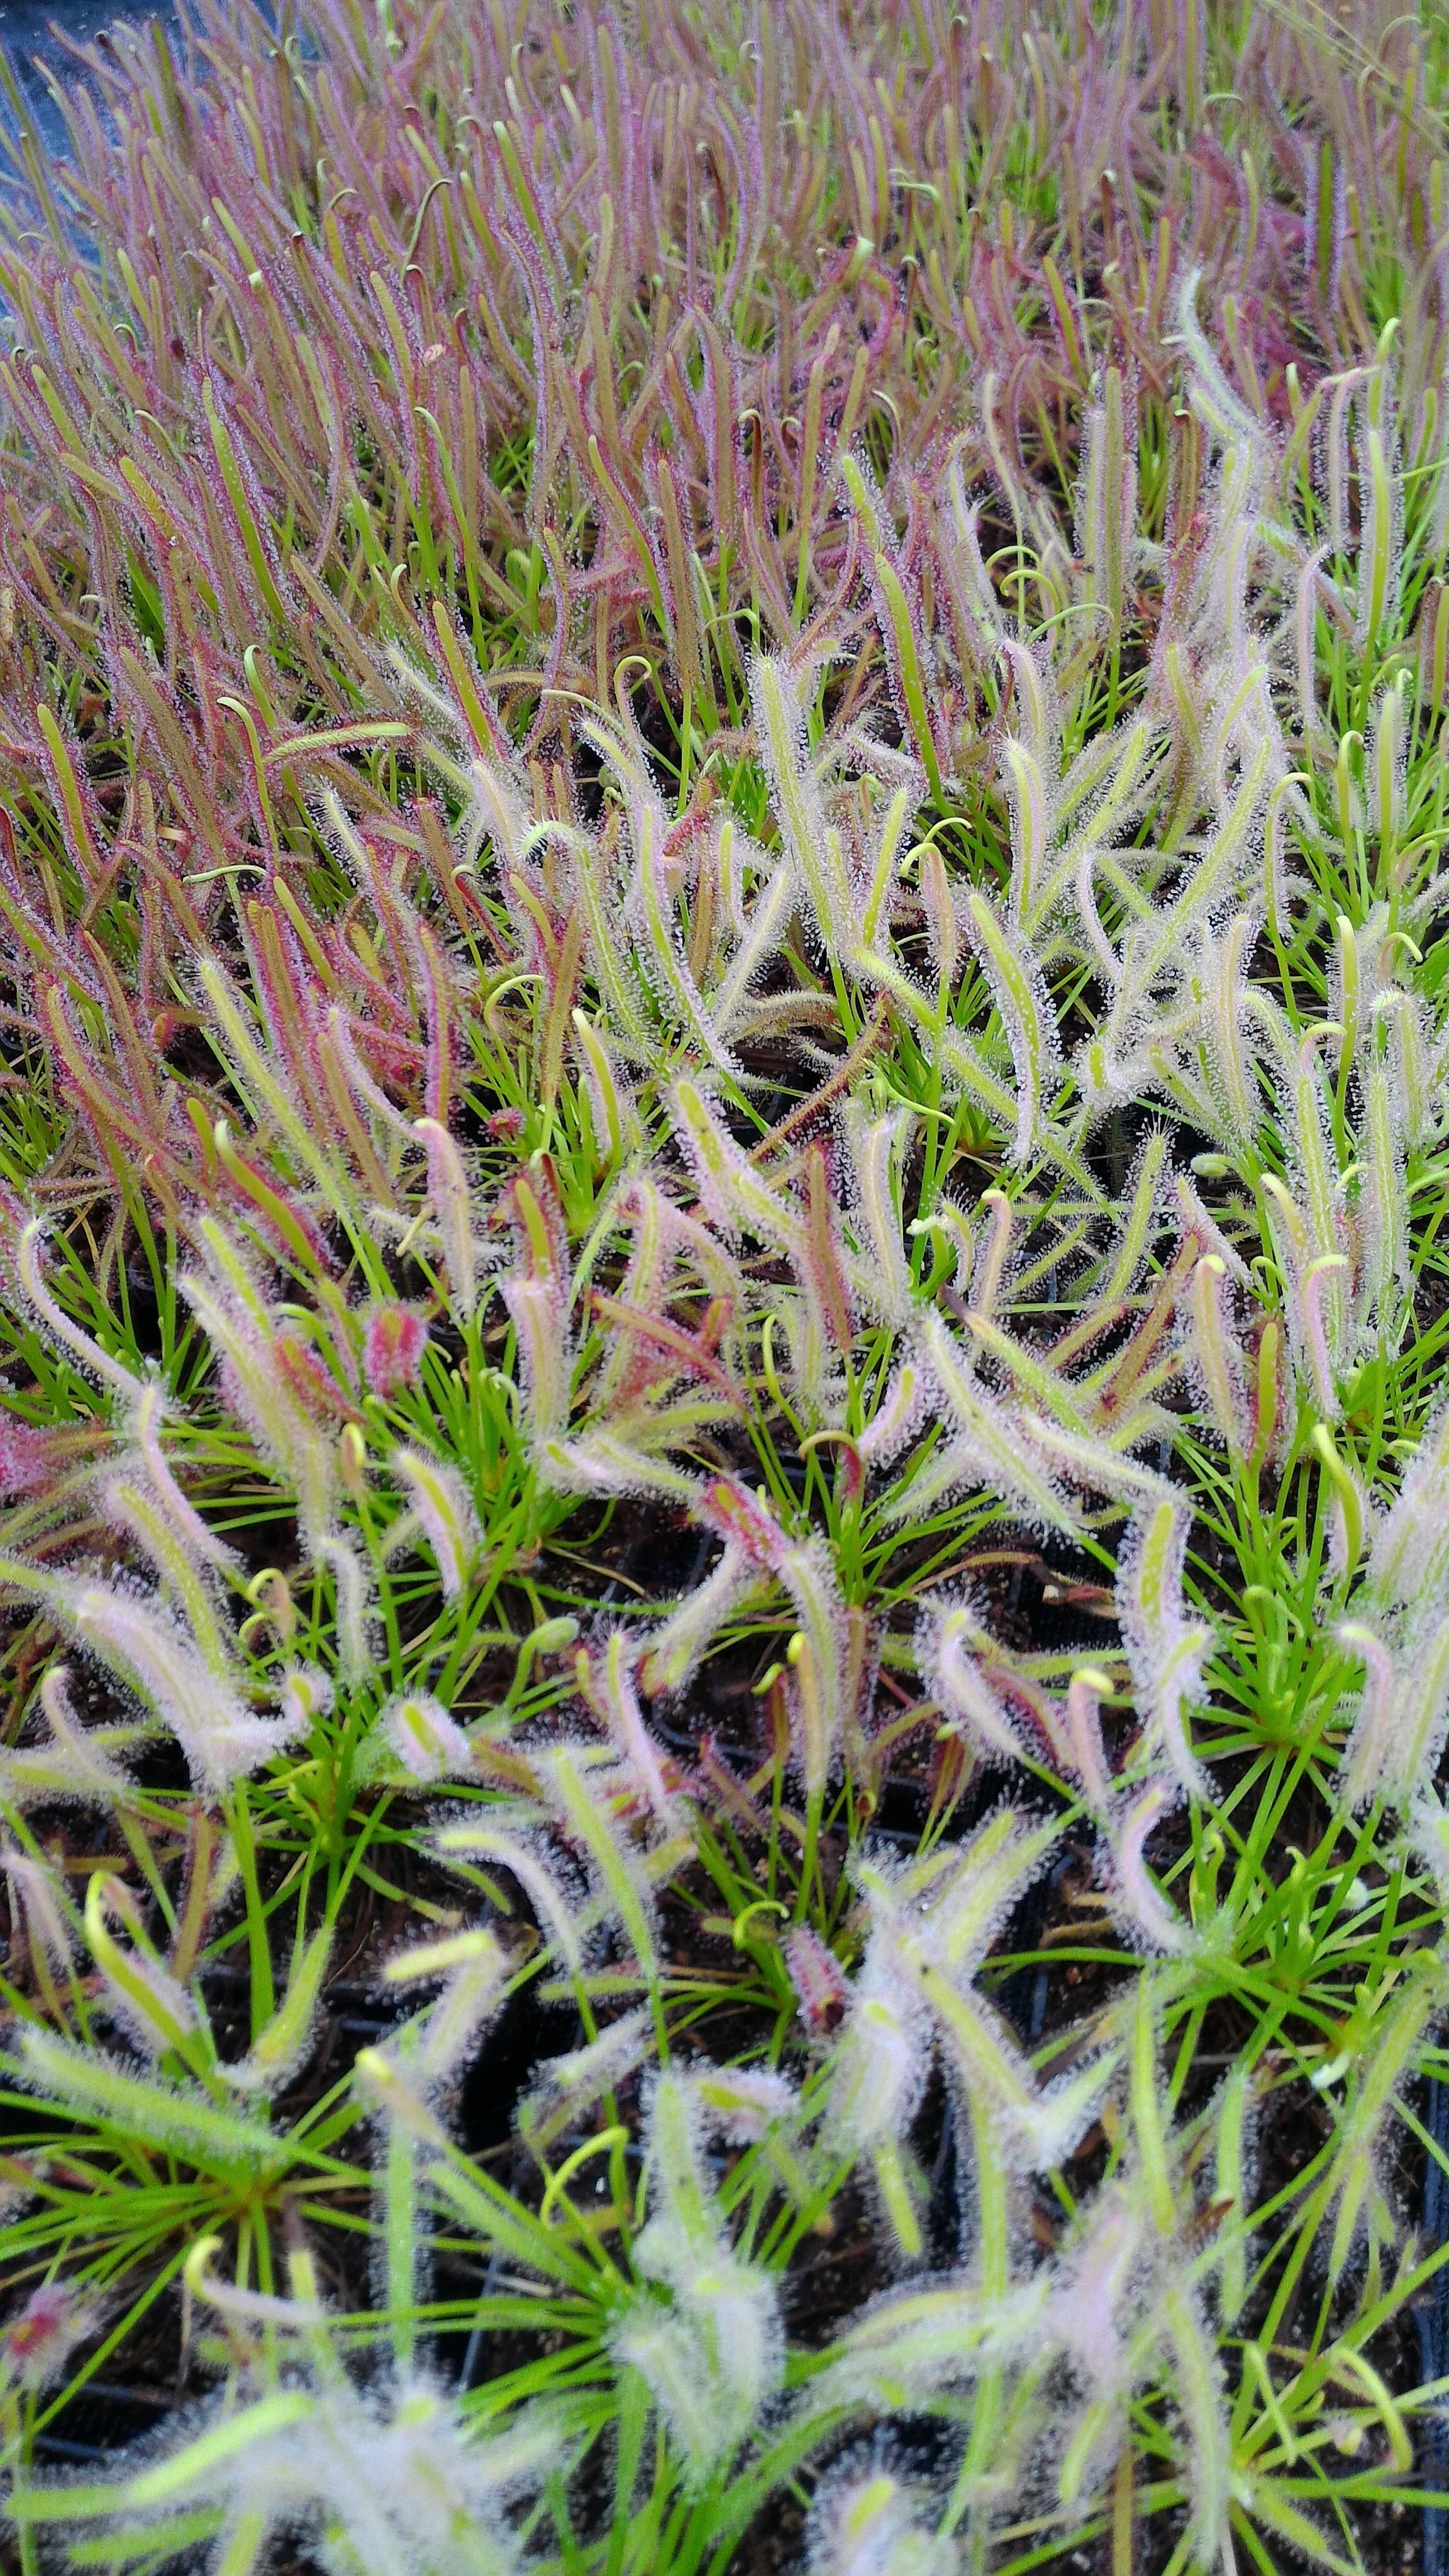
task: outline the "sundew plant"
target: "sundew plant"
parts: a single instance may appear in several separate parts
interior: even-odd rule
[[[180,34],[121,24],[51,79],[68,144],[45,150],[12,67],[0,179],[0,1829],[0,2457],[4,2566],[242,2576],[1215,2576],[1445,2567],[1449,2478],[1449,1399],[1449,906],[1443,722],[1449,693],[1449,22],[1373,0],[568,0],[187,0]]]

